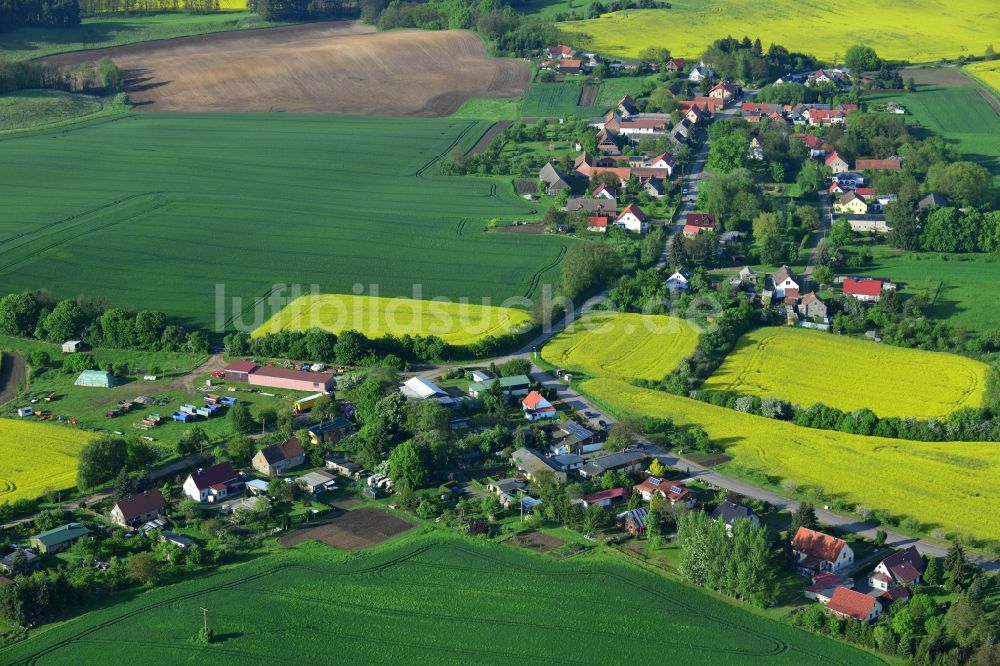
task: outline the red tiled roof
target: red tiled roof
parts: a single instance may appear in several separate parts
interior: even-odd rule
[[[224,367],[224,371],[228,371],[242,373],[247,373],[251,372],[259,366],[255,363],[244,360],[236,360]]]
[[[883,599],[890,604],[895,601],[909,598],[909,592],[905,587],[899,586],[900,587],[895,587],[883,592],[880,596],[880,599]]]
[[[580,68],[582,64],[581,60],[577,59],[567,59],[562,61],[557,65],[561,68]]]
[[[843,579],[843,577],[837,574],[830,572],[822,572],[812,578],[813,584],[807,587],[805,591],[814,592],[819,592],[840,583]]]
[[[618,487],[597,492],[582,498],[588,504],[597,502],[608,499],[623,499],[627,496],[626,488],[622,487]]]
[[[854,618],[861,621],[865,621],[877,601],[874,597],[843,587],[839,587],[835,590],[827,607],[832,611]]]
[[[716,223],[716,218],[714,214],[698,213],[688,213],[686,216],[686,224],[689,225],[707,228],[714,228]]]
[[[900,171],[901,167],[901,162],[899,158],[891,158],[887,159],[858,159],[855,163],[855,171],[874,170]]]
[[[521,403],[529,409],[535,409],[538,405],[538,404],[544,400],[543,396],[536,390],[531,390]]]
[[[921,573],[924,571],[924,561],[914,545],[907,548],[896,552],[882,560],[882,564],[891,570],[895,566],[902,564],[908,564]]]
[[[866,296],[876,296],[880,295],[883,288],[883,281],[871,278],[867,278],[857,279],[848,277],[843,280],[843,294]]]
[[[835,562],[846,542],[841,539],[800,526],[792,541],[793,550],[815,557],[823,561]]]
[[[853,191],[859,196],[869,196],[873,197],[876,196],[876,189],[871,187],[859,187]]]
[[[309,372],[282,368],[266,367],[261,367],[253,373],[254,375],[286,379],[290,379],[309,382],[313,383],[324,384],[328,383],[333,377],[332,373]]]
[[[827,156],[825,160],[825,164],[829,165],[834,161],[838,160],[846,162],[840,157],[838,153],[834,151]]]
[[[814,135],[806,133],[801,134],[796,134],[795,136],[799,137],[809,149],[818,149],[822,148],[823,143],[821,139]]]
[[[165,506],[165,501],[159,489],[152,489],[130,498],[121,500],[116,504],[126,521],[131,520],[138,516],[163,509]]]
[[[588,227],[606,227],[610,225],[611,219],[610,217],[602,216],[591,216],[587,218],[587,223]]]

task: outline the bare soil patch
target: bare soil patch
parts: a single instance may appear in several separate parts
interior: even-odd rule
[[[349,550],[357,550],[371,547],[412,529],[414,525],[399,518],[384,509],[366,508],[347,512],[340,516],[324,523],[290,533],[279,540],[281,544],[287,547],[293,546],[308,540],[316,540],[333,547]]]
[[[24,379],[26,375],[25,363],[21,356],[15,353],[3,353],[0,363],[0,405],[4,404],[12,400],[16,397],[18,387]]]
[[[531,68],[523,61],[488,57],[478,36],[468,31],[394,31],[376,34],[371,27],[353,22],[334,22],[257,31],[222,33],[51,56],[43,61],[59,65],[76,65],[109,57],[125,71],[127,91],[139,110],[233,112],[258,111],[310,112],[386,116],[448,116],[470,97],[520,97],[525,91]]]
[[[904,79],[912,77],[917,87],[975,87],[976,83],[961,73],[960,69],[948,67],[941,67],[937,68],[910,68],[903,70],[902,75]]]
[[[578,103],[578,107],[591,107],[595,105],[597,100],[599,89],[601,87],[594,85],[589,85],[583,87]]]
[[[513,121],[498,121],[491,126],[468,152],[466,156],[471,156],[485,151],[486,149],[502,131],[512,126]]]
[[[538,190],[538,180],[517,180],[515,183],[515,190],[518,195],[521,196],[532,194],[536,194]]]
[[[361,505],[361,501],[352,497],[348,497],[328,502],[332,506],[344,510],[351,510]]]
[[[513,536],[505,540],[508,544],[535,551],[542,554],[547,553],[560,547],[565,544],[565,541],[556,537],[533,530]]]

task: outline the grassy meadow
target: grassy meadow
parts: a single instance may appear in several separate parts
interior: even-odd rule
[[[553,337],[542,350],[542,357],[548,363],[594,377],[632,378],[659,380],[676,367],[681,360],[693,353],[697,343],[698,331],[692,324],[682,319],[668,316],[605,312],[589,314],[576,321],[566,330]]]
[[[932,301],[928,314],[935,319],[972,332],[981,332],[998,328],[995,304],[1000,302],[1000,257],[982,254],[945,254],[901,251],[883,246],[872,246],[874,263],[865,269],[868,274],[889,277],[901,287],[899,293],[905,297],[923,293]]]
[[[1000,187],[1000,116],[974,87],[945,87],[937,85],[918,86],[916,93],[883,93],[864,96],[867,102],[883,103],[890,100],[899,102],[907,110],[906,121],[916,123],[930,131],[943,137],[966,159],[979,163],[993,173],[995,186]]]
[[[12,502],[19,499],[33,499],[50,490],[56,491],[76,487],[77,452],[92,438],[92,434],[68,424],[44,423],[29,417],[18,420],[0,419],[0,476],[0,502]]]
[[[941,528],[952,534],[967,534],[986,539],[1000,538],[1000,518],[993,509],[1000,500],[1000,490],[995,481],[1000,470],[995,443],[929,443],[870,437],[799,427],[787,422],[768,419],[653,390],[639,388],[619,379],[601,378],[584,381],[579,388],[614,413],[668,417],[680,424],[698,425],[741,466],[796,485],[822,488],[827,496],[917,519],[926,529]]]
[[[926,0],[909,3],[863,0],[849,6],[826,3],[805,4],[788,0],[763,3],[746,0],[674,0],[670,9],[630,10],[608,14],[597,19],[561,23],[560,28],[571,34],[586,34],[594,39],[587,46],[598,51],[624,57],[635,57],[642,49],[652,46],[669,48],[676,57],[698,57],[713,40],[727,36],[760,38],[763,44],[778,43],[793,51],[810,53],[829,61],[856,42],[873,46],[883,58],[915,62],[928,62],[967,55],[981,55],[994,34],[1000,34],[1000,15],[993,0],[970,0],[962,4],[961,11],[942,12],[939,4]],[[555,12],[560,5],[567,12],[569,3],[549,4],[539,5],[542,12]],[[863,17],[864,29],[858,29],[858,17]]]
[[[0,95],[0,133],[16,131],[65,123],[95,115],[104,111],[115,112],[113,105],[107,104],[100,98],[87,95],[81,95],[51,90],[27,90]]]
[[[322,293],[352,293],[356,285],[382,296],[432,298],[503,299],[534,296],[540,285],[559,281],[559,263],[570,240],[541,235],[485,234],[489,219],[529,219],[539,212],[515,194],[507,181],[482,177],[444,177],[437,174],[437,159],[455,149],[468,150],[489,126],[485,122],[444,119],[391,119],[283,114],[227,114],[143,113],[0,138],[0,163],[5,164],[4,205],[0,209],[0,280],[6,292],[44,287],[65,298],[92,293],[124,307],[162,310],[192,325],[255,330],[292,298],[313,288]],[[277,284],[298,284],[300,293],[273,287]],[[40,197],[38,183],[52,183],[52,188]]]
[[[364,553],[343,553],[313,541],[260,556],[241,564],[225,565],[216,572],[145,592],[30,634],[27,640],[0,649],[0,662],[8,664],[78,664],[106,660],[108,653],[143,651],[143,664],[220,663],[295,664],[317,663],[422,664],[550,663],[555,664],[627,663],[647,658],[650,645],[635,636],[654,636],[658,646],[676,656],[701,664],[876,664],[882,661],[855,648],[800,630],[628,564],[606,553],[586,554],[562,562],[511,548],[441,532],[409,535]],[[202,607],[208,608],[208,622],[217,637],[214,643],[199,648],[190,641],[202,624]]]
[[[66,28],[22,27],[4,32],[0,55],[11,60],[23,60],[61,53],[110,47],[141,42],[228,31],[268,27],[283,24],[265,21],[246,11],[246,0],[220,0],[221,8],[229,11],[212,14],[156,14],[143,16],[83,18],[78,26]]]
[[[762,397],[777,397],[805,407],[818,402],[846,411],[868,407],[881,417],[943,418],[956,409],[981,406],[985,388],[987,365],[958,355],[901,348],[869,341],[795,328],[761,328],[744,335],[716,372],[704,383],[703,388],[713,390],[729,390]]]
[[[469,345],[488,336],[499,336],[522,331],[531,326],[531,315],[524,310],[462,303],[329,294],[312,296],[303,296],[291,303],[254,332],[254,336],[286,330],[306,330],[316,327],[336,333],[352,329],[360,331],[370,338],[380,337],[389,333],[396,336],[434,335],[453,345]]]

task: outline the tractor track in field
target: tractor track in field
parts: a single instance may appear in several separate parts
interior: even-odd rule
[[[535,291],[538,287],[542,276],[546,272],[558,266],[564,257],[567,251],[566,246],[561,246],[555,260],[535,271],[529,283],[529,287],[523,294],[524,298],[529,298]]]
[[[439,153],[434,156],[427,162],[416,170],[413,174],[418,178],[423,178],[425,173],[433,166],[456,147],[461,141],[479,122],[473,121],[467,124],[465,128],[461,130],[449,144]]]

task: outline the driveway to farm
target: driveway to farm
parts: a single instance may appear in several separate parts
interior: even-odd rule
[[[803,276],[811,276],[814,268],[818,246],[826,236],[832,224],[833,214],[831,205],[832,203],[832,196],[825,194],[821,196],[821,216],[820,229],[815,233],[810,250],[810,255],[806,269],[803,272]]]
[[[186,374],[173,380],[162,387],[166,389],[182,389],[188,392],[193,392],[195,389],[194,382],[197,377],[222,369],[226,365],[221,351],[212,354],[206,361]]]

